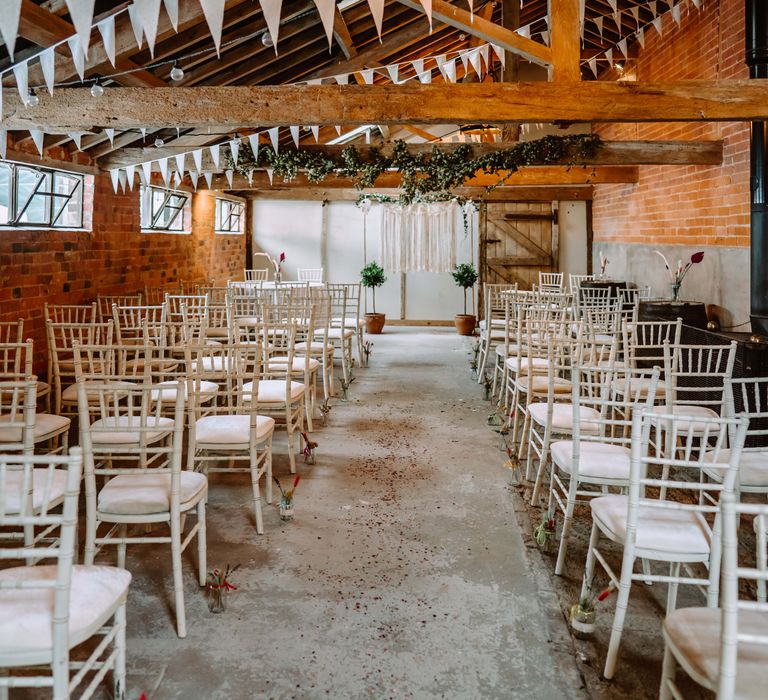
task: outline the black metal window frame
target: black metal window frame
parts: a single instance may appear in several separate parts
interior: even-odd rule
[[[141,207],[149,206],[149,212],[141,211],[142,230],[154,232],[187,233],[184,229],[184,209],[188,205],[190,198],[186,192],[153,186],[142,186],[141,199]],[[156,208],[154,195],[157,191],[163,194],[162,202]],[[171,217],[166,223],[160,223],[166,212],[171,212]],[[174,200],[181,200],[180,203]]]
[[[243,202],[222,198],[216,198],[215,207],[215,232],[223,234],[242,234],[241,225],[245,207]],[[223,210],[227,207],[226,212]]]
[[[79,229],[83,227],[84,211],[84,175],[67,171],[8,161],[0,160],[0,165],[9,167],[9,191],[8,222],[0,222],[0,228],[28,229],[33,228],[48,229],[52,228],[71,229]],[[46,221],[30,222],[20,221],[35,198],[40,196],[47,198],[46,212]],[[40,175],[31,194],[22,203],[19,193],[19,171],[29,171]],[[60,223],[61,216],[79,189],[80,193],[79,225]],[[75,184],[69,193],[55,192],[56,177],[74,180]],[[48,190],[41,189],[47,179],[50,184]],[[60,201],[60,206],[56,206]]]

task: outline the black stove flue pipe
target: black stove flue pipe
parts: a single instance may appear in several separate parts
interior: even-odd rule
[[[768,336],[768,122],[756,121],[751,124],[750,158],[751,221],[750,257],[751,261],[750,299],[752,332],[764,336]],[[746,0],[746,62],[749,67],[750,78],[768,78],[768,3],[764,0]]]

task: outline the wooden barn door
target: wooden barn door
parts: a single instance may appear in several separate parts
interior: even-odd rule
[[[486,204],[481,226],[479,255],[481,283],[517,283],[520,289],[530,289],[533,284],[538,284],[538,271],[558,271],[557,202],[491,202]]]

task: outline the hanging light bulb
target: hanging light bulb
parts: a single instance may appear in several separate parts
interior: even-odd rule
[[[28,107],[36,107],[39,103],[39,98],[36,93],[34,89],[30,89],[25,104]]]
[[[154,141],[154,146],[158,148],[160,148],[164,145],[164,141],[161,137],[157,137]]]
[[[184,77],[184,72],[182,68],[174,63],[174,64],[170,72],[169,76],[172,81],[181,81]]]
[[[270,47],[274,46],[274,42],[269,31],[265,31],[262,35],[261,39],[262,43],[265,47]]]
[[[103,88],[97,80],[92,86],[90,92],[94,98],[98,98],[102,96],[104,92]]]

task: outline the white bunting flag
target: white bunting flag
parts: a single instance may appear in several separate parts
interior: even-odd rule
[[[467,72],[468,68],[468,56],[469,52],[463,52],[459,54],[459,57],[462,63],[465,73]]]
[[[505,66],[506,56],[505,52],[503,48],[495,44],[491,44],[492,49],[498,58],[502,66]]]
[[[208,189],[211,189],[212,185],[212,172],[208,171],[207,171],[203,173],[204,178],[207,184]]]
[[[424,59],[416,59],[410,62],[417,76],[419,76],[424,70]]]
[[[675,4],[672,8],[672,15],[673,19],[678,26],[681,24],[681,8],[680,4]]]
[[[14,55],[15,45],[18,33],[21,5],[22,0],[6,0],[3,4],[2,11],[0,14],[0,34],[6,46],[6,48],[12,60]]]
[[[370,129],[369,129],[365,131],[365,143],[368,145],[370,145],[371,140],[371,136]]]
[[[152,161],[141,162],[141,173],[143,174],[144,184],[148,186],[151,182]]]
[[[455,59],[445,63],[444,68],[444,75],[447,82],[456,83],[456,63]]]
[[[627,58],[628,56],[628,49],[627,40],[628,39],[624,38],[617,43],[617,47],[624,57]]]
[[[349,74],[345,73],[346,74],[341,74],[334,76],[334,78],[339,85],[348,85],[348,82]]]
[[[140,132],[142,135],[142,140],[145,141],[146,141],[147,129],[146,127],[140,127]]]
[[[118,193],[119,177],[119,169],[110,169],[109,171],[114,193]]]
[[[232,169],[228,169],[226,170],[225,171],[225,176],[229,185],[230,189],[233,187],[233,178],[234,172]]]
[[[13,65],[13,71],[17,87],[22,103],[26,106],[28,102],[29,91],[28,84],[28,63],[26,60]]]
[[[591,57],[593,58],[588,59],[588,65],[590,69],[593,73],[596,78],[598,77],[597,66],[597,60],[595,57]]]
[[[617,4],[618,4],[617,0],[607,0],[608,3],[614,13],[617,11]]]
[[[390,78],[394,84],[399,84],[399,78],[398,74],[399,70],[399,64],[392,64],[385,67],[388,73]]]
[[[39,60],[45,83],[50,94],[53,94],[53,91],[55,83],[55,56],[53,47],[52,47],[39,54]]]
[[[490,71],[490,46],[487,44],[483,44],[479,49],[480,54],[483,59],[484,63],[485,63],[486,71]]]
[[[545,45],[549,46],[550,40],[550,34],[549,30],[545,30],[541,32],[541,36],[542,40]]]
[[[290,126],[289,129],[293,140],[297,149],[299,148],[300,138],[300,130],[299,126]]]
[[[338,136],[341,136],[341,126],[339,125],[337,125],[334,127],[336,131]]]
[[[603,38],[603,16],[595,16],[593,19],[595,25],[598,30],[601,42]]]
[[[583,27],[585,19],[585,12],[586,0],[579,0],[579,18],[581,26]]]
[[[442,72],[442,68],[445,63],[447,59],[447,57],[444,53],[435,57],[435,61],[439,70]]]
[[[657,0],[651,0],[648,4],[648,8],[651,12],[653,17],[655,18],[658,14],[657,5]]]
[[[207,23],[211,33],[218,56],[220,54],[220,48],[223,23],[225,0],[199,0]]]
[[[157,33],[161,0],[134,0],[138,20],[145,36],[147,40],[147,44],[151,55],[154,56],[154,49]],[[202,8],[205,9],[204,3]]]
[[[314,78],[316,79],[311,79],[306,81],[307,86],[308,85],[321,85],[322,83],[322,78]]]
[[[236,166],[238,161],[238,157],[240,145],[240,139],[233,139],[228,142],[234,165]]]
[[[419,0],[421,4],[428,19],[430,28],[430,35],[432,32],[433,27],[432,22],[432,0]]]
[[[254,185],[253,184],[254,171],[252,170],[248,170],[247,174],[247,178],[249,185],[250,186]]]
[[[616,26],[618,31],[621,32],[622,28],[622,25],[621,12],[619,11],[613,13],[613,20]]]
[[[426,70],[418,75],[419,81],[423,84],[427,84],[431,83],[432,79],[432,74],[431,70]]]
[[[658,16],[652,20],[652,23],[654,27],[659,35],[661,37],[663,33],[662,28],[662,17]]]
[[[694,5],[697,9],[700,9],[701,5],[701,0],[692,0],[692,1]]]
[[[120,169],[118,172],[119,182],[121,190],[125,194],[127,190],[127,176],[124,170]]]
[[[608,62],[611,67],[613,66],[613,49],[609,48],[605,53],[606,58]]]
[[[220,169],[220,144],[213,144],[215,145],[209,146],[209,150],[215,167],[217,171]]]
[[[645,28],[641,27],[637,30],[636,34],[638,42],[643,50],[645,47],[645,42],[644,29]]]
[[[373,69],[361,70],[360,73],[363,79],[364,83],[368,85],[372,85],[374,80],[374,75],[375,71]]]
[[[523,37],[530,39],[531,31],[530,24],[518,28],[514,31]]]
[[[273,183],[273,175],[274,169],[270,167],[265,169],[266,170],[269,180],[271,186]]]
[[[192,152],[192,157],[194,165],[195,171],[199,174],[202,170],[202,157],[203,153],[202,149],[197,149]]]
[[[319,141],[319,126],[317,125],[310,126],[315,142],[318,143]]]
[[[185,171],[185,153],[175,154],[174,158],[176,167],[176,171],[180,173],[183,178]]]
[[[259,151],[259,134],[255,133],[248,136],[249,143],[254,159],[254,163],[258,163]]]
[[[44,134],[42,130],[29,130],[30,135],[38,150],[41,157],[43,156],[44,142]]]
[[[81,144],[82,136],[82,132],[68,132],[67,134],[69,138],[73,140],[75,144],[78,151],[82,151]]]
[[[271,37],[273,42],[276,55],[279,35],[282,0],[259,0],[260,5]]]
[[[168,186],[168,178],[169,174],[168,167],[168,158],[164,157],[157,160],[162,177],[165,185]]]
[[[192,171],[189,172],[189,177],[194,190],[196,191],[199,177],[199,173]]]
[[[480,53],[478,48],[468,52],[468,60],[472,67],[475,71],[479,79],[482,80],[482,67],[480,59]]]
[[[115,17],[112,15],[101,21],[96,25],[102,38],[104,50],[112,66],[115,67]]]
[[[7,155],[7,130],[3,129],[0,129],[0,158],[6,159]]]
[[[639,17],[639,6],[636,5],[629,8],[632,15],[636,23],[636,27],[639,27],[640,20]]]
[[[368,0],[369,7],[374,21],[379,38],[381,40],[385,0]]]
[[[178,172],[177,171],[173,171],[171,178],[172,184],[174,188],[178,188],[182,182],[183,176],[180,176]]]
[[[328,39],[329,47],[331,47],[333,39],[333,28],[336,9],[336,0],[313,0],[316,6]]]
[[[92,25],[95,0],[65,0],[67,6],[69,10],[71,20],[74,27],[81,40],[84,54],[87,56],[89,48]]]
[[[277,155],[279,147],[279,127],[273,127],[268,130],[268,134],[274,151]]]
[[[75,34],[67,39],[67,41],[72,57],[75,68],[81,80],[84,80],[85,66],[85,56],[83,52],[79,35]]]
[[[164,5],[168,16],[175,31],[178,32],[179,10],[179,4],[178,0],[163,0]]]
[[[127,180],[128,185],[131,190],[133,189],[135,177],[135,164],[127,165],[125,169],[126,170]]]
[[[137,7],[132,4],[127,7],[131,25],[138,48],[141,49],[143,45],[143,28],[139,16]]]

